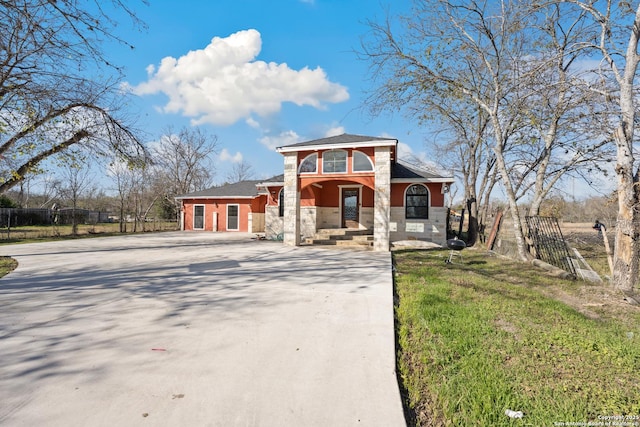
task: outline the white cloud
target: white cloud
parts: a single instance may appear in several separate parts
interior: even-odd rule
[[[397,151],[398,149],[398,158],[404,160],[414,159],[416,156],[414,153],[412,148],[407,144],[402,142],[398,142]],[[385,138],[390,137],[386,135],[385,135],[381,136]]]
[[[345,133],[345,128],[342,126],[334,126],[330,128],[325,132],[325,137],[329,137],[334,136],[341,135]]]
[[[233,163],[238,163],[242,162],[243,158],[243,157],[242,153],[238,152],[235,153],[235,155],[231,155],[229,151],[225,148],[220,152],[219,158],[222,162],[226,162],[229,161]]]
[[[259,125],[261,124],[251,117],[250,117],[245,120],[246,124],[255,129],[260,129],[261,125]]]
[[[270,149],[274,150],[278,147],[297,143],[302,142],[302,138],[293,130],[289,130],[273,136],[266,135],[260,138],[258,141]]]
[[[138,95],[165,93],[169,99],[162,111],[166,113],[179,113],[192,118],[194,124],[210,123],[218,125],[230,125],[242,119],[248,119],[254,114],[265,116],[279,112],[283,102],[290,102],[300,106],[310,106],[321,109],[327,103],[338,103],[348,100],[349,95],[346,87],[328,80],[326,73],[319,67],[312,69],[305,67],[299,70],[292,69],[285,63],[280,64],[255,60],[262,48],[261,34],[256,30],[250,29],[235,33],[225,38],[214,37],[209,45],[202,49],[191,51],[177,59],[172,57],[164,57],[157,68],[151,64],[147,69],[148,81],[129,88]]]

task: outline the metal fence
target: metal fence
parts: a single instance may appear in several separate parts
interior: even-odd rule
[[[531,242],[531,253],[539,259],[564,270],[576,276],[576,272],[573,264],[571,261],[567,244],[562,234],[557,218],[553,217],[531,216],[526,216],[526,221]]]
[[[109,213],[82,209],[77,209],[67,208],[56,210],[41,208],[0,208],[0,228],[9,228],[23,226],[61,224],[59,225],[72,224],[75,215],[76,223],[88,223],[92,224],[105,222],[109,222]]]

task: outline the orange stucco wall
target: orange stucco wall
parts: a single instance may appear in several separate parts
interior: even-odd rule
[[[283,186],[270,186],[272,187],[267,187],[268,193],[269,193],[267,198],[266,196],[266,205],[269,206],[278,206],[279,194]]]
[[[443,207],[445,202],[444,194],[442,194],[442,183],[427,183],[426,186],[430,194],[430,206],[435,207]],[[406,188],[413,183],[395,183],[391,185],[391,206],[396,207],[400,207],[404,206],[404,197]]]
[[[235,231],[248,232],[248,220],[250,212],[263,213],[266,200],[266,196],[260,196],[253,199],[238,199],[234,198],[216,199],[187,199],[183,200],[184,226],[184,230],[193,230],[194,210],[195,205],[204,205],[204,231],[213,231],[214,227],[213,223],[214,217],[214,213],[218,213],[217,231]],[[239,207],[239,213],[238,230],[227,230],[227,205],[236,203]]]
[[[363,177],[359,176],[345,179],[322,180],[318,178],[300,178],[302,186],[306,184],[301,193],[301,206],[337,207],[340,206],[340,187],[355,187],[362,186],[362,196],[361,205],[364,207],[373,207],[374,194],[373,189],[373,177]],[[317,187],[310,183],[320,184],[322,188]]]
[[[350,149],[345,149],[342,151],[347,151],[347,170],[346,174],[351,174],[355,176],[371,174],[374,172],[353,172],[353,163],[352,159],[353,155],[353,151],[359,151],[368,156],[375,168],[375,149],[372,147],[364,147],[366,148]],[[305,173],[300,176],[314,176],[322,174],[322,156],[325,151],[332,151],[330,150],[321,150],[319,151],[302,151],[298,152],[298,168],[304,159],[311,154],[315,153],[318,155],[317,164],[317,173]],[[333,176],[340,177],[345,175],[345,173],[338,173],[334,174],[324,174],[321,176],[326,177]]]
[[[373,207],[374,194],[373,191],[373,177],[358,176],[348,180],[340,179],[326,180],[326,178],[316,177],[306,177],[300,178],[301,194],[300,206],[338,207],[340,203],[340,186],[357,186],[362,185],[362,206],[367,207]],[[272,206],[277,206],[280,191],[282,186],[268,187],[269,195],[265,205]],[[321,188],[317,186],[312,184],[320,185]]]
[[[374,176],[365,176],[359,175],[346,177],[342,176],[341,179],[334,177],[328,181],[326,176],[303,176],[299,177],[301,189],[301,206],[339,207],[340,201],[340,186],[358,185],[362,185],[362,207],[374,207],[374,193],[373,189],[375,180]],[[393,183],[391,186],[391,206],[398,207],[404,206],[404,196],[406,188],[414,183]],[[442,183],[427,183],[426,185],[430,193],[431,207],[443,207],[445,202],[445,197],[442,191]],[[279,193],[283,186],[269,187],[270,196],[266,204],[270,206],[277,206]],[[322,188],[312,185],[314,184],[320,185]]]

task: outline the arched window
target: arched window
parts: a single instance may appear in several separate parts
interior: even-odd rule
[[[408,187],[405,194],[405,219],[429,219],[429,193],[427,188],[420,184],[413,184]]]
[[[278,202],[279,208],[279,217],[283,217],[284,215],[284,188],[280,190]]]
[[[317,171],[317,157],[318,157],[317,153],[315,153],[308,155],[301,163],[299,169],[299,173],[316,173]]]
[[[353,150],[353,172],[360,172],[373,171],[374,169],[373,164],[370,159],[367,155],[359,151]]]
[[[345,173],[347,170],[347,152],[344,150],[331,150],[323,153],[322,157],[323,159],[323,173]]]

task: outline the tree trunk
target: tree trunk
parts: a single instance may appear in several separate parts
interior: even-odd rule
[[[512,217],[518,256],[522,261],[528,261],[529,255],[524,236],[521,217],[512,181],[511,181],[504,157],[504,153],[502,149],[504,140],[500,124],[498,119],[498,115],[494,113],[492,117],[496,143],[495,141],[494,151],[496,155],[496,164],[498,172],[500,173],[504,189],[507,195],[508,203]]]
[[[638,65],[638,44],[640,21],[640,6],[638,6],[630,36],[625,59],[624,75],[618,77],[618,82],[620,86],[620,105],[621,121],[614,135],[617,149],[617,157],[616,168],[618,196],[618,211],[614,260],[613,284],[626,293],[633,293],[638,277],[639,269],[638,212],[639,190],[637,185],[638,178],[634,171],[635,160],[633,147],[635,115],[634,80]]]
[[[626,293],[633,293],[639,274],[639,258],[638,206],[638,190],[633,173],[633,155],[630,144],[622,148],[624,135],[620,127],[616,133],[616,142],[618,146],[618,152],[616,170],[618,181],[618,213],[615,231],[615,238],[613,284]]]

